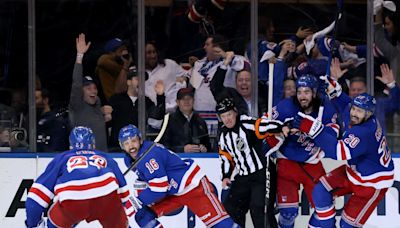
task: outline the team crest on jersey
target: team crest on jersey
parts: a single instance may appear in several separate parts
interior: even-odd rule
[[[247,147],[246,143],[244,139],[240,137],[239,136],[236,140],[236,147],[240,152],[241,150],[241,152],[246,150],[247,148]]]

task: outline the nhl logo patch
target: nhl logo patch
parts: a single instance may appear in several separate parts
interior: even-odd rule
[[[237,149],[242,152],[243,150],[244,152],[247,148],[246,142],[245,142],[243,138],[239,137],[238,137],[235,142],[236,144]]]

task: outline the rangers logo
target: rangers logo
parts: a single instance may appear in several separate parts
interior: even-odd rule
[[[236,139],[236,143],[235,141],[237,149],[242,152],[246,150],[247,148],[246,142],[245,142],[243,138],[239,137]]]

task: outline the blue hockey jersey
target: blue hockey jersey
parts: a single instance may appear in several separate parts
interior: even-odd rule
[[[115,161],[105,153],[93,150],[72,150],[58,154],[48,165],[46,169],[37,179],[29,191],[26,203],[27,221],[28,226],[36,226],[40,220],[44,211],[49,205],[52,199],[56,201],[73,200],[82,200],[95,198],[107,195],[113,191],[117,191],[121,198],[123,204],[129,199],[129,190],[126,184],[124,177]]]
[[[300,132],[294,135],[289,135],[285,140],[279,150],[279,153],[277,154],[278,158],[286,158],[293,161],[310,163],[315,164],[319,162],[321,158],[321,151],[320,147],[316,146],[313,140],[305,134]],[[282,100],[278,105],[273,108],[272,118],[285,122],[289,119],[295,117],[300,110],[300,106],[296,102],[297,97],[293,97]],[[322,101],[324,107],[322,115],[322,123],[329,124],[333,127],[329,129],[329,133],[334,136],[337,136],[339,127],[336,123],[337,118],[337,114],[335,109],[330,101],[324,98]],[[319,110],[314,110],[310,115],[317,119]]]
[[[191,159],[182,160],[178,155],[159,144],[157,144],[146,154],[144,155],[143,159],[139,162],[134,170],[139,180],[144,181],[148,183],[148,188],[141,192],[138,197],[141,202],[146,205],[156,202],[168,195],[182,195],[190,191],[199,185],[200,180],[206,175],[195,162]],[[154,143],[150,141],[144,141],[138,153],[138,157],[141,157],[146,150]],[[124,158],[125,164],[129,167],[133,161],[133,160],[127,153]]]
[[[352,183],[359,185],[373,187],[377,189],[387,188],[392,186],[394,179],[394,165],[391,156],[391,152],[387,145],[387,141],[384,132],[381,127],[375,116],[371,116],[367,121],[357,125],[350,126],[350,105],[351,99],[342,93],[342,95],[334,100],[343,111],[342,114],[345,125],[345,131],[343,137],[339,140],[327,133],[330,127],[325,127],[321,133],[314,139],[315,143],[323,149],[326,157],[332,158],[338,160],[347,160],[348,164],[347,171],[347,176]]]

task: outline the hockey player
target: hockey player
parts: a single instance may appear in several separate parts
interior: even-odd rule
[[[69,137],[71,150],[58,154],[49,164],[43,174],[40,175],[29,191],[26,203],[26,208],[27,218],[26,223],[27,227],[45,227],[42,218],[43,213],[48,207],[52,199],[54,201],[48,212],[48,227],[71,227],[83,220],[90,222],[97,219],[103,227],[114,228],[123,228],[127,227],[128,223],[123,204],[128,200],[129,192],[126,182],[123,175],[119,169],[117,163],[105,153],[95,150],[95,139],[92,131],[90,128],[78,126],[72,130]]]
[[[362,227],[385,194],[388,188],[392,186],[394,179],[394,167],[390,152],[385,135],[379,123],[374,115],[375,103],[375,98],[368,94],[364,93],[359,95],[352,100],[346,95],[341,92],[340,85],[334,82],[337,98],[333,99],[343,111],[342,115],[345,125],[345,131],[343,136],[340,140],[326,132],[331,128],[324,125],[318,120],[308,115],[299,112],[296,117],[293,126],[313,138],[316,145],[322,148],[326,157],[338,160],[347,160],[348,165],[343,165],[320,178],[320,182],[315,187],[312,194],[315,203],[315,207],[322,227],[335,227],[335,219],[336,211],[332,194],[338,195],[351,194],[350,198],[345,205],[341,216],[340,227],[344,228],[355,227]]]
[[[219,227],[223,228],[237,227],[225,210],[214,191],[212,186],[205,174],[197,164],[191,159],[187,159],[183,160],[171,151],[158,144],[152,147],[153,142],[144,140],[138,128],[133,125],[127,125],[120,130],[119,137],[120,146],[126,153],[124,158],[125,164],[129,167],[132,162],[144,156],[133,171],[137,174],[139,181],[145,181],[149,186],[139,193],[137,197],[131,197],[132,204],[135,209],[135,220],[140,227],[161,227],[161,224],[155,219],[171,212],[181,207],[186,206],[202,220],[207,227]]]
[[[301,184],[309,201],[314,207],[314,202],[312,198],[312,191],[321,176],[325,175],[325,171],[321,162],[321,149],[316,146],[313,139],[302,133],[296,133],[287,137],[277,153],[277,203],[280,215],[278,220],[280,227],[287,228],[293,228],[295,220],[298,214],[299,196],[298,192]],[[334,122],[337,116],[336,111],[328,99],[320,98],[317,92],[318,86],[318,80],[312,75],[306,75],[299,76],[296,82],[296,96],[282,100],[273,110],[272,118],[285,122],[295,117],[298,111],[302,111],[316,118],[318,117],[322,122],[326,124]],[[310,227],[318,227],[319,225],[317,217],[314,213],[309,220]],[[276,147],[270,144],[274,141],[270,136],[266,140],[270,147]],[[336,135],[337,133],[332,130],[330,133]],[[338,125],[333,124],[337,130]]]

